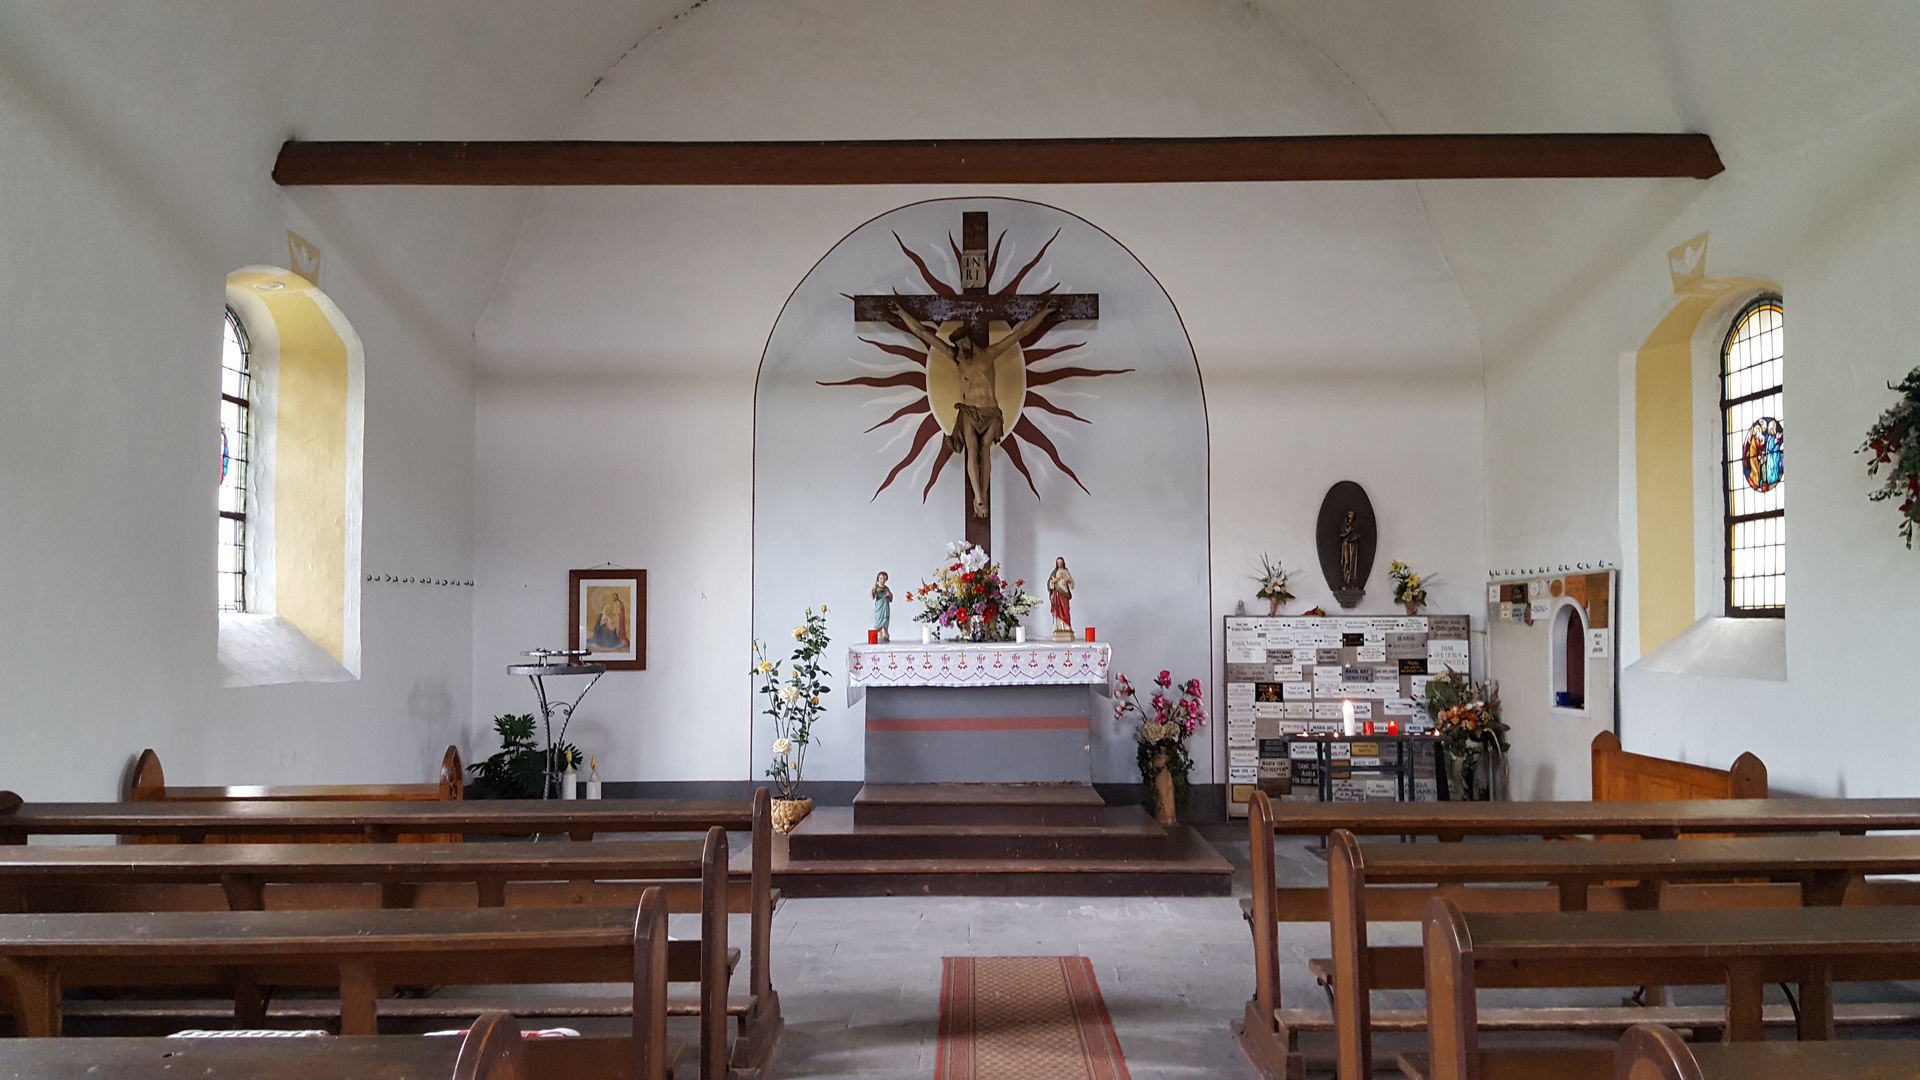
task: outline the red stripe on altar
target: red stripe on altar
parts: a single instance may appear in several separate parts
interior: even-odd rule
[[[934,718],[901,718],[869,717],[866,722],[866,730],[882,732],[1053,730],[1086,730],[1090,728],[1090,718],[1085,715],[1063,716],[938,717]]]

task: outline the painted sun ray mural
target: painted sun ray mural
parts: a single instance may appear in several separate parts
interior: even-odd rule
[[[953,431],[958,379],[952,360],[938,355],[912,334],[899,316],[888,314],[882,321],[907,341],[860,336],[859,340],[886,358],[878,362],[851,360],[857,367],[877,373],[817,383],[821,386],[907,391],[905,403],[898,393],[869,397],[865,406],[898,405],[884,418],[865,429],[865,433],[890,432],[882,451],[910,433],[909,445],[873,491],[873,501],[932,451],[921,501],[925,502],[956,452],[948,437]],[[996,393],[1005,422],[998,445],[1037,499],[1040,494],[1026,450],[1035,450],[1084,492],[1091,494],[1034,413],[1091,426],[1092,421],[1059,403],[1062,397],[1093,397],[1085,391],[1064,390],[1059,384],[1131,373],[1134,369],[1084,366],[1086,340],[1063,341],[1055,335],[1064,319],[1055,311],[1020,339],[996,371]],[[996,288],[991,285],[999,273],[1008,233],[1002,229],[984,256],[983,289],[968,290],[937,275],[925,257],[894,232],[894,242],[935,297],[960,298],[969,290],[1003,303],[1023,296],[1049,298],[1059,293],[1058,281],[1030,294],[1020,294],[1021,287],[1039,266],[1061,233],[1056,229],[1031,257]],[[964,279],[969,255],[949,231],[947,245]],[[944,320],[934,330],[946,342],[966,327],[962,320]],[[1001,319],[989,324],[988,342],[995,345],[1014,329]],[[1043,366],[1063,355],[1076,362],[1057,367]],[[892,296],[906,298],[896,287]]]

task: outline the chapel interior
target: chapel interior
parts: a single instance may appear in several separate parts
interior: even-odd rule
[[[11,0],[0,21],[0,657],[0,1078],[236,1077],[545,1080],[825,1078],[1920,1077],[1920,728],[1914,703],[1920,483],[1920,6],[1807,0],[970,0]]]

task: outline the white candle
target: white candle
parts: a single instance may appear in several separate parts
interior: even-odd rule
[[[1353,703],[1349,700],[1343,700],[1342,709],[1344,732],[1345,736],[1352,736],[1356,734],[1355,710]]]
[[[1026,640],[1026,630],[1024,626],[1015,626],[1015,639],[1016,643],[1024,643]]]
[[[570,765],[563,774],[560,797],[565,800],[572,800],[576,798],[576,791],[578,779],[577,770]]]
[[[922,627],[922,645],[930,645],[932,641],[932,631],[931,627]]]
[[[602,787],[597,775],[597,758],[590,759],[590,770],[589,777],[586,783],[586,799],[591,800],[598,800],[602,798]]]

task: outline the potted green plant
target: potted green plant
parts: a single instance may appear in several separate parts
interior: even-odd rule
[[[488,758],[469,766],[474,781],[467,789],[467,798],[534,799],[543,797],[550,759],[580,761],[579,750],[566,742],[544,751],[535,743],[536,717],[532,714],[504,714],[494,717],[494,728],[502,743],[501,749]]]

